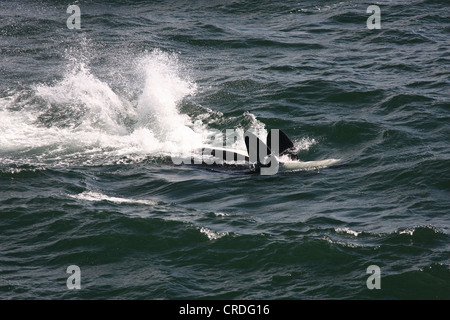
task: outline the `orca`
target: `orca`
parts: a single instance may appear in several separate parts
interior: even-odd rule
[[[281,129],[271,129],[268,133],[265,143],[253,133],[249,131],[244,133],[244,138],[246,150],[239,150],[223,147],[206,147],[196,150],[195,155],[201,155],[201,162],[192,158],[191,163],[198,164],[205,166],[211,170],[216,171],[218,167],[222,170],[243,170],[250,173],[259,173],[262,175],[272,175],[278,173],[279,169],[292,171],[299,170],[317,169],[329,167],[334,165],[341,161],[340,159],[329,159],[314,161],[300,161],[294,144],[288,136]]]

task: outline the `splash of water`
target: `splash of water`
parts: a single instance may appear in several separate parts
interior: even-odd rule
[[[114,91],[107,82],[101,80],[93,74],[83,59],[71,59],[69,68],[61,80],[52,84],[39,84],[33,87],[31,93],[19,90],[8,96],[0,99],[0,159],[7,163],[8,153],[16,155],[20,153],[23,161],[34,162],[38,161],[66,164],[82,158],[83,164],[96,163],[97,158],[104,163],[106,158],[112,161],[122,156],[139,156],[168,154],[175,150],[182,150],[201,143],[202,134],[194,130],[192,121],[189,116],[179,112],[178,106],[185,97],[195,94],[196,88],[195,83],[183,78],[180,70],[180,64],[176,56],[156,50],[135,61],[137,79],[144,79],[137,101],[128,100]]]

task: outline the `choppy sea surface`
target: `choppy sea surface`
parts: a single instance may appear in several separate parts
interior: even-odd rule
[[[80,29],[68,29],[72,12],[67,13],[68,3],[57,1],[0,1],[0,299],[450,299],[450,90],[449,73],[450,9],[446,0],[351,1],[75,1],[80,10]],[[300,160],[342,159],[341,166],[284,171],[268,176],[174,164],[169,155],[188,149],[210,134],[227,130],[281,129],[294,141]],[[69,290],[67,268],[73,264],[80,268],[81,289]],[[380,7],[381,29],[369,29],[367,7],[374,4]],[[369,266],[377,266],[379,273],[371,274]]]

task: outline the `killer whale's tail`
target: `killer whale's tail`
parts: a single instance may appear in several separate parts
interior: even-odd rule
[[[272,149],[272,146],[275,145],[275,141],[272,140],[278,138],[278,144],[279,151],[278,152],[279,156],[288,155],[291,161],[292,160],[298,160],[298,157],[297,152],[293,143],[285,133],[281,130],[277,129],[278,131],[278,137],[275,133],[273,137],[272,138],[272,134],[273,130],[270,130],[267,137],[267,145],[269,149]]]
[[[293,143],[289,138],[282,130],[277,129],[273,129],[268,132],[266,143],[265,143],[255,135],[251,132],[246,132],[244,137],[245,139],[245,143],[250,162],[266,165],[268,161],[267,158],[273,156],[281,156],[288,155],[291,160],[298,160],[298,156]]]
[[[284,132],[278,129],[273,129],[269,131],[266,142],[265,143],[250,132],[245,133],[245,142],[249,158],[249,162],[253,164],[257,170],[261,170],[261,174],[265,172],[264,174],[273,174],[277,172],[279,166],[282,166],[284,170],[306,170],[332,167],[341,162],[341,159],[329,159],[314,161],[300,161],[293,143]],[[288,156],[289,160],[284,158],[284,162],[280,162],[280,156]]]

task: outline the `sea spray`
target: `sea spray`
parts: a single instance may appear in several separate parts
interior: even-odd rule
[[[199,123],[195,127],[189,115],[180,113],[178,107],[185,97],[195,94],[196,86],[194,82],[183,79],[180,63],[175,55],[156,50],[137,58],[134,62],[137,81],[143,80],[140,84],[130,83],[129,87],[140,88],[135,101],[116,93],[106,79],[101,79],[95,75],[89,66],[87,56],[78,52],[68,58],[67,69],[61,80],[50,83],[40,83],[29,89],[13,93],[9,96],[1,99],[0,111],[2,116],[0,122],[0,150],[13,152],[26,151],[29,158],[22,157],[22,161],[29,163],[73,164],[77,163],[86,164],[113,163],[122,157],[134,157],[168,155],[174,151],[190,150],[192,146],[201,144],[205,126]]]
[[[137,126],[151,129],[154,134],[165,144],[165,152],[190,150],[195,147],[200,147],[202,143],[202,133],[193,129],[194,124],[191,118],[186,114],[182,114],[178,108],[179,104],[184,98],[195,94],[196,90],[196,84],[186,79],[182,78],[180,70],[180,64],[177,57],[172,54],[165,53],[159,50],[155,50],[150,54],[138,60],[139,71],[144,73],[145,79],[142,92],[138,99],[137,108],[138,119]],[[197,128],[199,124],[197,121]]]

